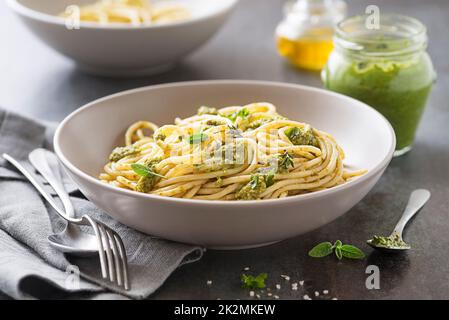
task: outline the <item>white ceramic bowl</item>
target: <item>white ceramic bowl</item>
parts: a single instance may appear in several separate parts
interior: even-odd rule
[[[381,176],[391,159],[395,146],[395,135],[388,121],[374,109],[352,98],[319,89],[297,85],[267,82],[226,80],[222,81],[210,81],[188,82],[153,86],[119,93],[90,103],[67,117],[60,125],[55,136],[55,150],[66,169],[87,197],[114,218],[124,224],[151,235],[182,242],[198,244],[214,248],[241,248],[263,245],[299,235],[324,225],[342,215],[361,200],[370,190]],[[143,194],[106,185],[96,179],[107,159],[110,152],[115,146],[124,144],[123,136],[127,127],[135,121],[145,119],[160,124],[173,123],[175,117],[186,117],[196,112],[197,107],[203,105],[214,106],[241,105],[259,101],[274,102],[280,113],[292,119],[303,121],[334,136],[347,154],[346,163],[353,169],[367,168],[368,173],[343,185],[323,191],[281,199],[253,201],[211,201],[180,199]]]
[[[57,16],[69,5],[81,5],[95,2],[97,0],[6,0],[10,7],[14,10],[33,33],[49,46],[66,56],[72,58],[84,70],[90,73],[108,76],[134,76],[151,74],[165,71],[208,40],[224,23],[238,0],[180,0],[171,2],[182,3],[192,12],[192,18],[188,20],[164,25],[142,26],[136,27],[118,24],[103,26],[95,23],[81,22],[79,30],[69,30],[66,26],[65,19]]]

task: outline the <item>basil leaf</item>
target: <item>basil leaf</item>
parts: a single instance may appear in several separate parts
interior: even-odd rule
[[[351,245],[342,245],[341,248],[341,252],[343,257],[351,259],[362,259],[366,256],[365,255],[363,252],[363,251],[356,247]]]
[[[294,167],[294,164],[292,155],[287,152],[285,152],[285,153],[279,156],[279,159],[278,166],[281,172],[287,172],[289,171],[289,167]]]
[[[317,245],[309,251],[308,255],[315,258],[319,258],[324,257],[330,255],[333,251],[333,247],[331,243],[329,242],[324,242]]]
[[[256,277],[249,275],[242,274],[241,277],[242,287],[248,289],[262,289],[266,287],[265,281],[268,275],[265,273],[261,273]]]
[[[229,115],[223,117],[225,117],[229,119],[233,122],[235,122],[239,117],[243,119],[246,119],[250,114],[249,110],[245,108],[243,108]]]
[[[259,184],[259,176],[257,175],[252,175],[250,180],[249,185],[253,190],[257,189],[257,188]]]
[[[150,171],[148,167],[144,165],[140,164],[132,164],[131,166],[133,171],[140,176],[144,177],[150,174]]]
[[[145,177],[150,175],[155,176],[162,178],[166,178],[162,175],[158,174],[151,170],[150,169],[149,167],[141,164],[137,164],[137,163],[131,165],[132,170],[138,175],[142,177]]]
[[[258,288],[261,289],[265,287],[265,281],[268,275],[266,274],[268,273],[262,273],[258,275],[255,279]]]
[[[273,172],[269,172],[265,177],[265,182],[267,187],[269,187],[273,185],[274,183],[274,176],[275,176]]]
[[[335,253],[338,259],[341,260],[343,256],[342,254],[341,247],[342,246],[337,246],[335,249]]]
[[[342,242],[340,240],[336,240],[338,241],[335,241],[333,248],[334,246],[334,248],[341,247],[342,246]]]

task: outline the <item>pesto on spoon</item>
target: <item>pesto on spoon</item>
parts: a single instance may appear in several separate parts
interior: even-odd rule
[[[373,248],[383,251],[392,252],[400,252],[412,248],[403,240],[402,235],[404,229],[409,220],[419,211],[430,198],[430,191],[423,189],[417,189],[411,193],[410,198],[402,216],[390,236],[387,237],[383,236],[372,236],[374,237],[366,242]]]

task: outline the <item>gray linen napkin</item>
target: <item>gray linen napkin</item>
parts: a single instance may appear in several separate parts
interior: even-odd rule
[[[78,191],[71,194],[78,215],[88,214],[105,223],[118,232],[122,238],[127,251],[132,289],[128,292],[119,289],[101,278],[98,258],[75,258],[67,256],[52,248],[47,241],[48,235],[61,229],[65,224],[47,205],[27,181],[0,157],[0,290],[13,298],[20,299],[52,298],[120,299],[142,299],[147,297],[160,287],[172,272],[181,265],[201,259],[203,248],[157,239],[133,230],[113,220],[106,214],[82,197]],[[51,138],[54,127],[0,109],[0,154],[7,153],[25,163],[29,152],[38,147],[45,147],[51,149]],[[67,179],[66,187],[73,192],[76,188]]]

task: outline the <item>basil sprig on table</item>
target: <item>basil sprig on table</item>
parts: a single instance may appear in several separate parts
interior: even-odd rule
[[[265,281],[267,277],[267,273],[262,273],[257,276],[248,275],[244,274],[241,275],[242,288],[249,289],[262,289],[266,287]]]
[[[344,244],[338,239],[333,245],[331,242],[324,242],[317,245],[308,252],[309,256],[316,258],[320,258],[325,257],[335,252],[336,257],[340,260],[344,257],[350,259],[364,259],[365,255],[362,250],[352,245]]]

